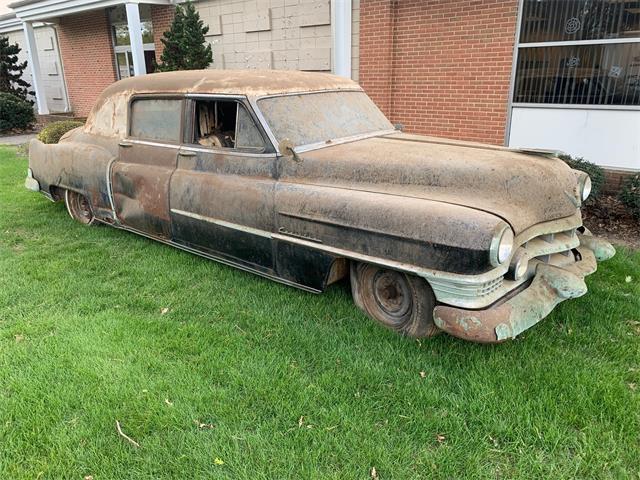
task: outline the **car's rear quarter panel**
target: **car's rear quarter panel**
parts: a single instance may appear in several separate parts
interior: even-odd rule
[[[57,144],[45,144],[36,139],[32,140],[29,147],[29,167],[32,171],[34,177],[40,184],[41,191],[49,195],[53,195],[54,191],[53,187],[73,190],[83,194],[88,198],[96,214],[108,213],[110,217],[111,208],[109,196],[108,177],[109,165],[116,157],[116,153],[108,140],[103,140],[84,134],[79,130],[74,132]]]

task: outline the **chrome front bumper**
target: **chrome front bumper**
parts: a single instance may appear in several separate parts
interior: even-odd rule
[[[615,253],[615,249],[607,242],[589,235],[580,235],[580,246],[576,249],[581,258],[570,265],[563,267],[541,263],[537,264],[535,274],[529,286],[516,294],[485,309],[479,310],[471,310],[442,305],[434,308],[434,321],[439,328],[459,338],[482,343],[497,343],[514,338],[543,319],[562,301],[584,295],[588,291],[583,278],[597,270],[597,262],[611,258]]]

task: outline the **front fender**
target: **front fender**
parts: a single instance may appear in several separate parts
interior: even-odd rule
[[[376,257],[428,269],[471,275],[485,272],[493,268],[489,262],[489,250],[496,226],[504,223],[499,217],[467,207],[424,199],[312,184],[282,182],[277,185],[275,197],[276,211],[276,225],[279,234],[349,251],[355,254]]]

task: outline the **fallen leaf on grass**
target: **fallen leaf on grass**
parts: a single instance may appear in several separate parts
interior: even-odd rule
[[[224,465],[224,461],[221,459],[216,457],[214,460],[214,464],[219,466]]]
[[[637,384],[635,383],[629,383],[627,384],[628,386],[632,391],[636,391],[637,387]]]
[[[165,403],[169,406],[173,406],[173,401],[172,403],[169,399],[165,399]]]
[[[443,444],[445,442],[446,438],[445,436],[441,434],[437,434],[436,437],[436,441],[437,439],[438,443]]]
[[[93,476],[92,475],[88,475],[84,477],[84,480],[93,480]]]
[[[169,312],[169,308],[167,307],[165,307],[161,309],[161,315],[163,315]]]
[[[426,372],[422,371],[420,371],[419,374],[421,378],[426,378]]]
[[[632,279],[632,277],[630,276],[626,276],[625,278],[625,282],[627,283],[631,283]]]
[[[375,467],[372,467],[370,471],[370,476],[372,480],[378,480],[379,478],[377,471]]]
[[[201,429],[211,429],[215,428],[215,425],[210,423],[203,423],[197,420],[194,420],[194,423]]]
[[[24,335],[20,334],[15,334],[14,337],[16,342],[20,342],[24,340]]]

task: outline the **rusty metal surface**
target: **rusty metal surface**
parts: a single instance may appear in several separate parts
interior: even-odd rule
[[[576,212],[576,207],[566,194],[577,195],[575,173],[561,160],[521,154],[504,149],[480,148],[472,145],[406,141],[404,133],[381,137],[377,137],[302,153],[303,162],[295,165],[286,164],[282,178],[297,183],[330,186],[343,189],[373,192],[404,197],[410,201],[429,200],[448,204],[468,207],[496,215],[505,220],[513,227],[516,234],[535,224],[570,216]],[[436,223],[429,226],[439,228]]]
[[[481,343],[499,343],[513,338],[542,320],[562,301],[584,295],[588,291],[583,277],[594,272],[597,268],[596,257],[588,247],[581,247],[579,251],[583,259],[565,268],[540,263],[537,267],[536,274],[531,285],[508,300],[493,307],[483,310],[468,310],[442,305],[434,308],[434,319],[437,326],[446,332],[459,338]]]

